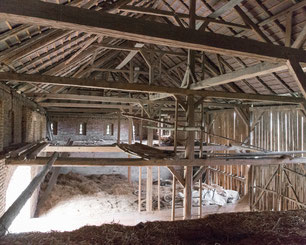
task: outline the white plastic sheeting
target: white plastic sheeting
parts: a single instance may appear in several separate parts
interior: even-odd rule
[[[222,187],[215,185],[210,186],[210,185],[203,184],[202,191],[202,204],[205,206],[212,205],[216,205],[223,206],[229,203],[234,203],[238,201],[240,197],[238,192],[233,190],[224,190]],[[198,190],[194,190],[192,194],[193,200],[193,204],[194,206],[198,206],[200,201],[199,196],[199,192]],[[177,194],[183,199],[184,195],[181,191]]]

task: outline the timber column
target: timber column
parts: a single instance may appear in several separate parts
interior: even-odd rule
[[[192,206],[192,190],[193,182],[192,178],[193,174],[193,167],[191,166],[185,166],[185,178],[184,199],[184,219],[189,219],[191,218]],[[185,157],[188,159],[194,159],[194,149],[195,131],[188,131],[187,134],[186,146],[186,150]],[[193,127],[194,125],[194,97],[192,96],[188,96],[187,99],[188,110],[187,113],[187,122],[189,127]]]
[[[192,212],[192,196],[193,178],[192,180],[193,174],[193,166],[185,166],[185,174],[184,172],[185,177],[184,200],[184,219],[190,219]],[[194,159],[194,149],[195,131],[188,131],[187,133],[185,157],[188,159]],[[187,96],[187,123],[189,127],[195,126],[194,119],[194,96]],[[192,79],[189,79],[194,82],[192,78],[196,79],[195,78],[195,50],[188,50],[188,62],[189,72],[188,76]],[[189,28],[194,30],[196,22],[196,0],[190,0],[189,13]]]
[[[151,212],[153,209],[153,175],[152,166],[148,167],[147,166],[147,170],[146,189],[146,211]],[[153,129],[148,128],[147,143],[148,146],[152,147],[153,145],[153,139],[154,133]],[[149,109],[150,113],[150,118],[153,113]],[[152,108],[148,108],[150,109]]]

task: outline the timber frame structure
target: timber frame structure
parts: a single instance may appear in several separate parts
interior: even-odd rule
[[[141,121],[141,130],[148,130],[147,151],[161,154],[159,158],[138,154],[138,158],[120,159],[91,159],[90,166],[125,166],[132,167],[143,167],[147,167],[146,211],[152,211],[152,167],[167,166],[173,175],[174,190],[177,182],[184,186],[184,219],[192,217],[192,188],[196,181],[201,187],[204,175],[207,182],[238,190],[243,194],[249,193],[251,209],[266,210],[283,210],[306,207],[305,169],[306,139],[306,45],[306,0],[263,1],[237,0],[112,0],[40,0],[2,0],[0,6],[0,81],[30,99],[45,109],[48,116],[63,116],[68,115],[89,116],[118,115],[118,128],[120,128],[120,117],[127,117],[130,123],[129,144],[132,148],[131,135],[133,120]],[[59,147],[49,145],[44,141],[4,155],[7,165],[45,165],[49,158],[37,156],[40,152],[72,152],[76,150],[87,152],[94,148],[67,145]],[[153,131],[169,130],[174,138],[174,145],[153,150]],[[65,156],[55,156],[53,166],[88,166],[88,158],[71,158]],[[117,146],[95,147],[95,151],[121,152],[119,129]],[[165,150],[173,151],[176,156],[165,157]],[[175,220],[175,201],[171,217]],[[193,173],[194,166],[198,167],[197,173]]]

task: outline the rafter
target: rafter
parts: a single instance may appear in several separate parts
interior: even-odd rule
[[[201,89],[228,83],[238,81],[240,80],[253,78],[257,76],[260,76],[275,72],[283,71],[288,69],[288,65],[283,65],[267,63],[261,63],[256,65],[248,67],[244,69],[235,71],[211,78],[201,81],[196,84],[191,85],[190,89]],[[304,67],[303,70],[306,71],[306,67]]]

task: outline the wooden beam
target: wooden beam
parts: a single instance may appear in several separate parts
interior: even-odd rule
[[[201,166],[199,170],[193,175],[193,181],[194,183],[198,181],[200,178],[201,180],[202,175],[207,171],[207,167],[203,166]]]
[[[243,1],[245,0],[230,0],[221,7],[209,15],[210,18],[217,18],[224,14],[226,12],[230,10],[239,4]]]
[[[2,216],[0,219],[0,237],[5,235],[8,229],[25,204],[32,195],[36,189],[50,170],[53,164],[57,159],[58,157],[58,153],[54,153],[50,159],[48,160],[46,158],[44,164],[47,160],[47,163],[40,173],[37,174],[26,188],[21,194],[8,209]]]
[[[174,126],[174,123],[166,122],[153,119],[144,117],[136,116],[132,114],[122,113],[122,116],[124,116],[128,118],[132,118],[140,120],[149,121],[147,122],[162,123],[168,125]]]
[[[36,24],[38,23],[43,26],[48,26],[60,29],[66,29],[109,36],[117,38],[124,38],[130,40],[155,44],[212,52],[232,56],[244,56],[257,59],[278,62],[284,62],[291,56],[296,56],[298,61],[302,62],[306,62],[306,51],[259,42],[254,40],[250,40],[218,34],[187,29],[160,23],[141,20],[135,18],[98,12],[85,9],[33,0],[28,0],[26,6],[22,0],[2,0],[0,7],[0,18],[20,23]],[[24,6],[21,8],[16,8],[16,6]]]
[[[52,146],[48,145],[44,150],[44,152],[67,152],[71,153],[76,152],[83,152],[97,153],[95,152],[105,153],[114,152],[118,153],[119,152],[123,152],[119,147],[115,146],[76,146],[78,145],[70,146]]]
[[[306,0],[302,0],[302,1],[296,4],[295,4],[288,8],[286,8],[283,10],[264,20],[259,22],[258,25],[263,26],[275,20],[276,20],[281,17],[285,16],[288,12],[292,12],[298,10],[298,9],[302,9],[306,4]]]
[[[287,63],[289,70],[294,79],[297,83],[299,87],[302,94],[303,94],[304,98],[306,98],[306,76],[298,61],[293,57],[294,58],[289,59]]]
[[[306,163],[306,158],[274,158],[252,159],[216,159],[212,158],[204,159],[183,159],[167,160],[163,159],[149,160],[145,160],[138,158],[102,158],[61,158],[60,156],[54,164],[54,166],[82,166],[86,167],[103,166],[152,166],[211,166],[234,165],[248,165],[263,166],[283,164],[299,164]],[[19,166],[41,166],[45,164],[48,159],[47,157],[38,157],[35,159],[31,159],[26,161],[22,160],[12,159],[6,159],[6,165]]]
[[[291,103],[296,104],[303,103],[304,99],[285,96],[262,95],[241,93],[234,93],[214,91],[199,91],[188,89],[173,87],[153,86],[155,85],[141,84],[137,83],[131,84],[119,82],[109,82],[102,80],[86,79],[76,78],[72,78],[49,76],[34,74],[31,75],[27,74],[21,74],[4,72],[0,72],[0,81],[13,81],[43,84],[57,85],[64,86],[79,87],[99,89],[105,89],[127,91],[133,92],[150,93],[150,92],[157,93],[161,93],[179,95],[191,95],[204,97],[209,98],[235,99],[239,100],[262,101],[270,101],[282,103]]]
[[[86,101],[102,102],[123,103],[129,103],[140,104],[138,103],[147,104],[170,104],[174,105],[174,101],[154,101],[142,99],[131,98],[122,96],[123,97],[119,97],[111,96],[113,97],[99,96],[85,95],[71,94],[67,94],[45,93],[26,93],[26,96],[38,100],[44,99],[44,100],[48,99],[63,100]]]
[[[116,1],[115,3],[113,2],[110,3],[112,4],[107,4],[109,5],[105,8],[101,10],[104,12],[108,12],[109,13],[113,12],[117,10],[121,7],[131,2],[133,0],[120,0]]]
[[[306,24],[303,29],[299,34],[297,38],[292,45],[292,48],[301,48],[303,45],[306,39]]]
[[[288,12],[286,18],[286,25],[285,42],[285,46],[290,47],[291,45],[292,28],[292,22],[293,14],[292,12]]]
[[[51,107],[46,109],[48,113],[57,113],[55,114],[62,113],[81,113],[83,114],[94,113],[95,115],[103,113],[107,113],[116,112],[120,111],[120,109],[102,109],[84,108],[55,108]]]
[[[128,5],[121,7],[120,10],[127,12],[137,13],[150,15],[154,16],[169,17],[176,17],[180,19],[185,19],[189,18],[189,14],[170,12],[172,11],[159,10],[161,9],[146,8]],[[219,20],[209,17],[195,16],[195,19],[199,21],[206,21],[209,23],[213,23],[219,25],[236,28],[248,30],[252,29],[251,28],[245,25],[238,24],[221,20]]]
[[[76,108],[106,108],[113,109],[111,108],[118,109],[129,109],[130,106],[128,105],[104,104],[90,104],[72,103],[59,103],[47,102],[43,102],[41,103],[37,103],[41,106],[46,108],[47,107],[62,107],[71,108],[69,107]]]
[[[53,168],[52,169],[52,173],[50,179],[49,179],[47,187],[43,193],[40,197],[36,206],[34,217],[38,217],[41,208],[47,199],[52,190],[56,183],[61,170],[61,167],[55,167]],[[73,143],[70,138],[69,138],[66,144],[67,146],[71,146]],[[62,152],[61,157],[69,157],[69,153],[63,153]]]
[[[185,184],[185,181],[184,177],[180,175],[181,174],[177,172],[174,167],[170,166],[168,168],[169,170],[173,175],[179,182],[184,188]]]
[[[259,26],[254,23],[248,16],[239,6],[235,6],[234,8],[238,14],[248,26],[250,26],[257,35],[261,40],[266,42],[269,43],[273,43],[270,40],[263,32],[259,27]]]
[[[235,107],[234,109],[235,111],[239,116],[247,127],[249,126],[250,120],[249,115],[241,108]]]
[[[199,82],[190,86],[191,89],[195,89],[196,90],[210,87],[220,85],[226,84],[232,82],[239,81],[245,79],[250,79],[259,76],[265,75],[270,73],[283,71],[288,69],[287,65],[274,64],[268,63],[259,63],[259,64],[245,68],[244,69],[235,71],[218,76],[206,79]],[[306,66],[302,69],[306,71]]]
[[[130,52],[119,65],[116,66],[116,69],[121,69],[129,63],[132,59],[138,52],[137,50],[135,51],[130,51]],[[141,48],[145,45],[141,43],[136,43],[135,46],[135,48]]]

